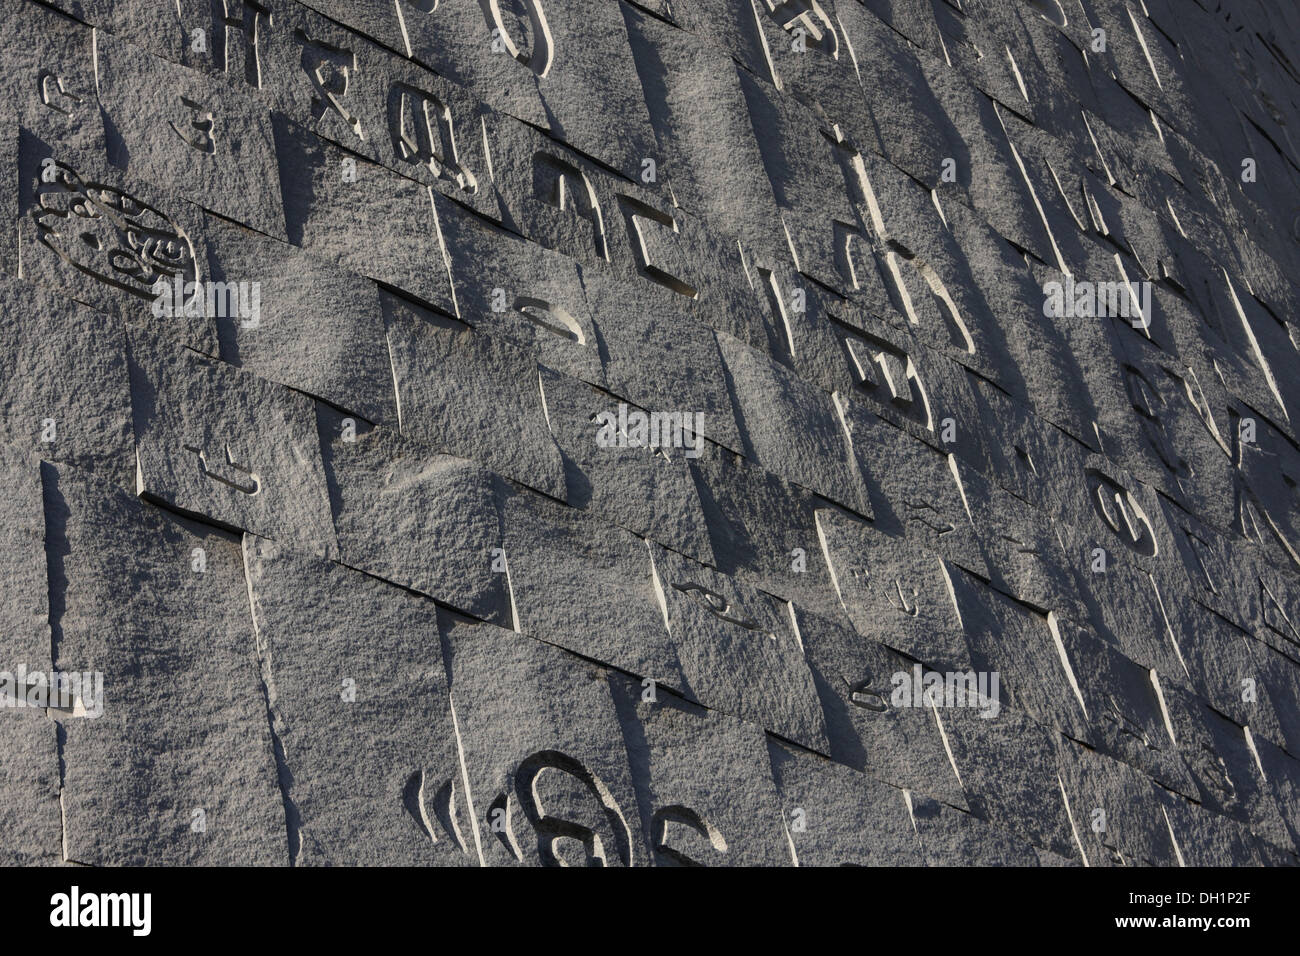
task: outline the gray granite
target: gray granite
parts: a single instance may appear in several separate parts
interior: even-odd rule
[[[1134,662],[1076,622],[1054,616],[1049,622],[1064,666],[1068,666],[1078,687],[1077,698],[1087,717],[1088,727],[1083,734],[1073,734],[1098,749],[1141,770],[1164,787],[1195,798],[1194,782],[1181,755],[1181,736],[1170,719],[1171,696],[1179,693],[1172,683],[1166,686],[1153,677],[1150,669]]]
[[[676,646],[667,629],[646,541],[599,518],[570,510],[531,495],[512,495],[503,506],[505,563],[516,630],[594,660],[603,661],[628,672],[682,691],[687,686]]]
[[[783,815],[800,866],[896,866],[921,865],[921,852],[904,800],[904,792],[831,761],[779,743],[769,737],[773,774],[782,802]]]
[[[446,249],[439,228],[434,191],[382,167],[365,161],[316,136],[310,129],[279,119],[273,123],[286,219],[293,225],[288,232],[289,242],[345,269],[396,287],[441,310],[456,314]]]
[[[643,832],[657,866],[780,866],[798,863],[781,792],[773,778],[766,737],[756,725],[661,694],[656,701],[647,701],[640,685],[615,677],[610,680],[641,805]]]
[[[43,6],[10,4],[0,11],[0,30],[14,41],[5,43],[0,55],[0,70],[7,97],[24,128],[51,145],[58,143],[105,153],[105,133],[102,115],[97,105],[93,30],[85,24]]]
[[[709,440],[737,452],[744,450],[731,394],[727,388],[719,337],[687,309],[679,295],[649,283],[613,277],[585,268],[581,272],[587,310],[600,321],[595,322],[609,390],[651,411],[680,411],[703,415],[703,433]]]
[[[469,615],[509,627],[513,619],[507,573],[493,568],[503,543],[499,501],[501,480],[471,461],[433,451],[388,428],[373,428],[318,402],[316,412],[321,453],[341,562],[391,583],[427,594]]]
[[[705,516],[695,482],[689,456],[697,452],[693,438],[685,449],[655,444],[623,447],[601,443],[604,423],[618,424],[621,404],[625,418],[634,411],[650,415],[570,377],[543,369],[541,377],[548,423],[565,459],[565,481],[570,506],[587,510],[634,532],[711,565],[715,560]]]
[[[64,859],[89,864],[288,864],[286,808],[280,790],[265,688],[259,669],[240,545],[236,536],[162,512],[67,466],[44,466],[48,548],[52,562],[54,664],[59,670],[102,673],[101,716],[60,715]]]
[[[9,584],[3,609],[4,655],[11,662],[3,666],[9,669],[25,663],[30,669],[44,669],[50,663],[51,649],[49,581],[45,550],[45,521],[41,462],[38,457],[11,446],[0,446],[0,478],[4,482],[1,496],[3,547],[0,551],[4,578]]]
[[[1291,839],[1271,794],[1249,731],[1216,713],[1203,702],[1189,694],[1171,689],[1165,693],[1170,723],[1177,738],[1179,750],[1195,782],[1197,793],[1192,794],[1204,808],[1236,820],[1262,839],[1289,848]]]
[[[941,557],[925,548],[883,533],[877,526],[834,509],[822,508],[815,514],[818,538],[844,610],[858,633],[872,637],[933,667],[967,669],[968,655],[964,626],[953,588],[952,575],[960,572],[949,568]]]
[[[824,616],[841,619],[844,613],[835,589],[834,570],[821,542],[817,514],[823,510],[846,514],[830,507],[821,497],[726,450],[707,444],[701,457],[690,462],[712,545],[713,564],[722,572],[754,580],[764,591],[800,604]]]
[[[638,822],[639,801],[606,669],[524,635],[442,614],[439,619],[451,693],[453,718],[466,782],[466,802],[472,811],[467,828],[487,865],[644,865],[648,858],[647,844]]]
[[[0,361],[0,417],[6,444],[53,461],[66,462],[92,471],[123,488],[133,488],[134,456],[131,428],[132,401],[127,369],[125,328],[119,320],[70,303],[64,295],[23,282],[4,280],[0,282],[0,333],[9,344]]]
[[[825,723],[811,671],[789,604],[660,546],[651,543],[655,594],[678,656],[690,696],[706,705],[755,723],[800,744],[825,753],[827,748]]]
[[[942,452],[915,440],[859,404],[837,400],[836,409],[841,412],[868,489],[870,511],[862,511],[882,533],[931,550],[977,574],[987,575],[987,568],[973,522],[973,517],[961,478],[963,467],[952,453]]]
[[[561,452],[548,430],[540,370],[534,358],[508,343],[475,332],[467,326],[392,295],[385,295],[382,301],[402,433],[440,450],[482,462],[500,473],[555,498],[566,500],[566,483]]]
[[[180,511],[220,525],[294,543],[315,553],[337,557],[337,547],[311,401],[278,385],[202,357],[141,331],[131,334],[129,359],[135,440],[136,492]]]
[[[1056,733],[1038,725],[1014,709],[1004,708],[996,719],[984,719],[977,710],[953,708],[939,711],[939,721],[953,764],[973,812],[980,819],[1023,833],[1034,845],[1071,858],[1075,852],[1070,823],[1057,772]]]
[[[496,108],[549,129],[550,133],[630,176],[640,172],[642,158],[652,155],[654,140],[621,13],[613,3],[594,6],[577,1],[559,0],[527,7],[523,17],[509,8],[489,17],[498,7],[482,7],[471,0],[448,0],[425,12],[408,5],[401,13],[409,53],[420,62],[469,89]],[[494,44],[493,29],[500,42]]]
[[[3,742],[5,779],[3,808],[0,812],[0,824],[7,835],[6,844],[0,859],[7,866],[39,866],[56,865],[62,862],[61,844],[64,826],[60,801],[62,786],[59,773],[58,732],[55,722],[37,710],[29,709],[6,714],[6,721],[0,738]]]
[[[601,387],[606,381],[601,345],[577,264],[565,256],[525,240],[453,204],[440,204],[440,225],[450,258],[459,317],[473,328],[532,353],[543,365]]]
[[[198,204],[271,236],[286,238],[270,111],[250,95],[153,56],[110,34],[96,37],[95,56],[97,91],[108,135],[110,159],[132,176],[144,180],[169,182]]]
[[[464,834],[464,789],[443,661],[436,604],[328,560],[294,552],[272,541],[245,534],[243,549],[260,668],[275,741],[279,784],[286,806],[290,860],[301,866],[449,864],[478,865],[477,853]]]
[[[1044,853],[1055,860],[1066,861],[1065,857],[1034,847],[1005,828],[987,822],[967,811],[960,810],[932,798],[908,791],[906,795],[911,818],[927,866],[1002,866],[1035,867],[1048,864],[1039,862]]]
[[[825,715],[829,754],[834,760],[894,786],[929,793],[954,806],[966,808],[965,797],[945,751],[943,736],[937,725],[933,706],[911,691],[919,674],[928,669],[882,645],[809,613],[796,611],[795,618]]]
[[[215,282],[246,283],[250,292],[256,288],[256,309],[246,309],[249,315],[219,316],[216,323],[222,361],[333,404],[370,422],[397,426],[397,409],[378,293],[373,281],[331,267],[329,263],[303,251],[209,216],[207,222],[209,268]]]
[[[0,449],[0,572],[8,583],[6,599],[0,607],[0,619],[4,622],[3,657],[6,680],[15,681],[17,668],[45,673],[51,669],[50,592],[44,543],[45,531],[41,466],[37,458],[7,446]],[[6,713],[1,735],[6,759],[2,827],[10,837],[2,853],[5,865],[46,865],[59,862],[62,833],[56,724],[43,709],[11,709],[10,689],[6,689]],[[25,681],[13,689],[24,695],[30,685]]]
[[[1059,738],[1058,746],[1061,785],[1068,801],[1074,837],[1088,866],[1177,866],[1178,860],[1168,826],[1162,812],[1156,784],[1131,767],[1067,738]]]
[[[854,459],[852,438],[831,396],[809,385],[755,349],[727,335],[718,336],[741,425],[746,455],[765,468],[861,514],[870,515],[867,489]]]
[[[1300,290],[1300,168],[1294,42],[1300,18],[1288,3],[1072,0],[8,0],[0,5],[0,203],[0,674],[66,668],[101,673],[105,696],[1,711],[0,863],[58,865],[1271,866],[1300,864]],[[1151,307],[1140,324],[1110,306],[1105,283],[1129,283]],[[1101,307],[1051,312],[1052,284],[1101,293]]]
[[[1063,641],[1057,639],[1064,626],[1052,614],[1044,615],[993,590],[977,578],[955,569],[950,575],[952,592],[966,635],[971,665],[976,672],[998,673],[1000,702],[1016,709],[1043,725],[1077,737],[1085,734],[1088,712],[1077,688],[1080,680],[1076,665],[1061,649]]]
[[[127,178],[95,152],[70,145],[46,143],[23,129],[17,140],[14,164],[18,170],[18,253],[22,277],[93,308],[156,326],[161,333],[207,355],[218,354],[216,324],[203,308],[198,310],[187,284],[208,281],[201,212],[164,185]],[[180,282],[185,309],[175,310],[175,293],[167,300],[159,300],[157,290]],[[162,306],[173,305],[170,316]]]

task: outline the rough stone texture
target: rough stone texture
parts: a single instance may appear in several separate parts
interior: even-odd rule
[[[655,590],[667,629],[675,645],[690,696],[705,704],[749,720],[812,749],[826,752],[825,724],[800,636],[789,604],[659,546],[651,545]]]
[[[764,734],[757,726],[662,695],[652,701],[626,678],[619,678],[612,685],[620,713],[627,752],[638,787],[643,819],[657,865],[789,865],[795,860],[777,787],[773,780]],[[736,791],[726,786],[726,781],[737,777],[754,780],[756,785]]]
[[[289,825],[289,854],[296,865],[377,865],[410,863],[469,863],[473,848],[465,844],[454,813],[463,795],[435,606],[420,597],[327,560],[294,553],[264,539],[245,534],[243,548],[261,669],[275,741],[279,781]],[[332,601],[324,608],[316,601],[322,592]]]
[[[8,584],[0,613],[4,630],[3,645],[5,658],[47,672],[51,661],[49,581],[45,557],[41,469],[39,460],[17,448],[5,447],[0,450],[0,518],[4,519],[0,539],[0,572]],[[55,864],[61,860],[60,785],[58,766],[57,727],[53,719],[37,710],[8,711],[0,736],[4,758],[3,808],[0,826],[8,836],[0,856],[7,865]],[[4,690],[6,705],[27,691],[26,685]]]
[[[248,94],[151,55],[110,34],[96,38],[98,94],[108,133],[110,160],[136,178],[168,182],[197,204],[227,218],[242,218],[249,227],[279,239],[285,239],[284,217],[269,111]]]
[[[921,865],[915,833],[908,818],[901,791],[865,777],[841,765],[782,746],[773,740],[769,743],[774,777],[781,797],[786,824],[799,865],[829,866],[844,865]]]
[[[644,541],[632,533],[595,521],[589,516],[530,495],[513,494],[504,505],[505,565],[516,630],[681,691],[686,687],[678,651],[669,633],[656,592],[654,570]]]
[[[1300,864],[1300,168],[1299,22],[1291,5],[1250,0],[673,0],[4,0],[0,14],[0,455],[0,861],[8,864],[1267,866]],[[41,688],[71,670],[102,677],[103,695],[44,701]]]
[[[259,673],[239,541],[231,534],[178,518],[65,466],[44,466],[47,546],[51,569],[54,664],[60,670],[103,673],[103,714],[97,718],[68,715],[60,721],[66,737],[61,744],[64,858],[90,864],[287,864],[285,808],[278,788],[264,684]]]
[[[175,344],[143,333],[131,336],[130,355],[136,450],[137,494],[155,498],[180,511],[208,517],[232,527],[291,541],[308,550],[334,557],[338,556],[312,403],[298,393],[196,355]]]
[[[286,247],[248,229],[209,218],[207,223],[209,268],[215,281],[258,283],[260,305],[256,317],[224,316],[216,323],[221,360],[324,401],[373,423],[395,426],[398,418],[379,296],[374,284],[361,276],[334,268],[297,248]]]
[[[432,451],[390,430],[374,428],[318,403],[316,409],[323,461],[341,562],[392,583],[425,593],[469,614],[507,626],[513,621],[506,563],[495,560],[503,546],[499,499],[500,480],[472,461]]]
[[[18,281],[0,280],[0,333],[8,344],[0,363],[0,403],[6,446],[84,468],[128,490],[135,479],[125,328],[119,320],[73,305],[57,293]]]
[[[560,451],[549,431],[539,368],[532,358],[510,344],[476,333],[461,323],[422,310],[391,296],[383,301],[402,433],[454,454],[481,459],[499,473],[557,499],[566,500],[566,483]]]

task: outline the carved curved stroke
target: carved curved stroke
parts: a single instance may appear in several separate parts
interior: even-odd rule
[[[76,269],[104,283],[148,300],[154,298],[153,286],[161,279],[170,281],[178,276],[185,283],[198,281],[198,265],[190,239],[174,220],[158,209],[120,190],[92,182],[87,184],[72,167],[51,159],[45,161],[35,194],[37,203],[29,213],[37,228],[38,241]]]
[[[669,845],[668,824],[675,823],[685,825],[706,838],[714,849],[721,854],[728,853],[728,846],[721,832],[697,812],[683,805],[671,805],[660,808],[653,816],[651,827],[655,851],[685,866],[701,866],[705,865]]]
[[[561,866],[568,865],[555,851],[556,842],[567,837],[581,842],[587,853],[589,865],[610,866],[610,856],[598,834],[587,827],[548,813],[537,786],[538,778],[544,770],[555,770],[573,777],[596,798],[612,833],[614,855],[624,866],[632,866],[633,859],[630,829],[609,788],[577,760],[559,751],[548,750],[535,753],[521,761],[515,773],[514,790],[526,815],[537,834],[539,855],[544,865]]]
[[[479,0],[489,30],[495,30],[505,46],[507,52],[516,60],[533,71],[539,77],[545,77],[551,68],[554,55],[554,41],[540,0],[521,0],[529,19],[533,48],[530,54],[522,52],[515,43],[505,25],[500,7],[500,0]]]

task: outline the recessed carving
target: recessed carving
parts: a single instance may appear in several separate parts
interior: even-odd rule
[[[83,180],[72,167],[49,158],[42,163],[41,175],[35,190],[36,205],[30,212],[40,243],[80,271],[110,285],[145,299],[154,299],[153,288],[158,281],[192,283],[200,276],[191,240],[174,220],[158,209],[119,189]]]

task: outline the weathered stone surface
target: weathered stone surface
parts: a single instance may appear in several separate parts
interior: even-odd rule
[[[1215,712],[1193,696],[1179,691],[1165,693],[1171,723],[1182,756],[1195,783],[1198,802],[1208,810],[1236,820],[1260,838],[1280,846],[1290,847],[1290,837],[1271,795],[1248,729],[1240,727]]]
[[[239,542],[233,535],[178,518],[64,466],[45,465],[44,472],[52,590],[57,597],[51,608],[55,668],[102,674],[101,716],[60,715],[65,859],[91,864],[288,864],[285,810],[279,791],[265,688],[259,672]],[[82,695],[86,712],[95,713],[93,695]]]
[[[996,719],[986,719],[977,710],[944,708],[938,718],[957,773],[973,813],[982,819],[1025,834],[1035,846],[1069,857],[1076,855],[1069,820],[1057,774],[1055,732],[1046,730],[1012,708],[1004,708]]]
[[[1268,649],[1260,646],[1247,633],[1195,602],[1172,602],[1180,628],[1177,635],[1179,657],[1185,666],[1185,684],[1216,709],[1240,725],[1252,727],[1252,733],[1279,742],[1286,740],[1285,728],[1291,724],[1288,714],[1277,712],[1273,703],[1275,695],[1260,665],[1259,656]],[[1175,671],[1175,683],[1181,683],[1179,676]]]
[[[586,865],[597,861],[609,866],[643,865],[649,857],[638,819],[638,798],[606,670],[557,648],[509,631],[439,615],[458,739],[467,781],[467,802],[472,811],[469,827],[487,865]]]
[[[595,513],[635,532],[711,565],[715,560],[705,516],[688,458],[700,452],[704,437],[693,438],[694,414],[689,412],[669,425],[667,437],[662,426],[648,440],[663,444],[620,447],[616,442],[621,406],[624,420],[634,409],[574,379],[543,369],[540,375],[548,425],[563,454],[569,504]],[[635,438],[630,427],[627,438]]]
[[[907,791],[909,809],[926,866],[1039,866],[1043,853],[1064,863],[1064,858],[1033,846],[1013,836],[1009,830],[986,822],[971,813],[953,808],[940,801]]]
[[[1251,834],[1247,828],[1233,819],[1215,813],[1176,795],[1165,795],[1165,808],[1182,863],[1186,867],[1276,865],[1283,861],[1278,858],[1284,855],[1274,851],[1268,845]]]
[[[1154,784],[1140,773],[1127,765],[1065,738],[1058,739],[1061,784],[1068,803],[1073,834],[1088,866],[1127,865],[1177,866],[1176,853]]]
[[[378,292],[373,281],[341,270],[305,252],[208,217],[207,224],[209,267],[214,281],[234,284],[254,298],[240,314],[218,316],[216,323],[222,361],[325,401],[372,422],[397,427],[397,408]]]
[[[609,389],[652,411],[680,411],[703,415],[703,434],[710,440],[738,452],[743,446],[726,381],[718,337],[686,310],[681,296],[647,283],[615,278],[589,270],[582,270],[583,284],[591,315],[600,317],[597,326],[605,357],[605,372]]]
[[[800,866],[874,865],[879,866],[920,865],[921,855],[904,800],[903,792],[828,760],[783,745],[769,738],[769,750],[786,826]]]
[[[27,668],[11,698],[40,691],[35,672],[85,668],[103,675],[105,697],[1,709],[0,862],[88,864],[779,865],[1293,865],[1300,861],[1300,147],[1293,5],[1215,0],[7,0],[0,10],[0,377],[0,676]]]
[[[201,212],[164,186],[128,179],[93,152],[62,144],[45,144],[24,129],[17,140],[18,196],[18,253],[22,277],[63,293],[90,307],[157,326],[160,332],[204,354],[217,355],[216,325],[204,310],[163,313],[157,289],[181,282],[183,303],[190,306],[195,296],[184,284],[206,281]]]
[[[364,161],[317,137],[308,129],[278,119],[273,123],[286,218],[289,242],[343,268],[392,285],[452,315],[456,312],[444,242],[440,233],[434,191],[379,166]]]
[[[130,335],[130,368],[136,449],[136,491],[176,509],[225,526],[292,543],[313,552],[336,557],[337,547],[311,401],[298,394],[139,332]]]
[[[859,404],[836,401],[836,407],[843,417],[868,490],[869,512],[861,511],[885,534],[931,550],[972,572],[986,577],[987,569],[979,544],[961,477],[962,468],[954,454],[941,452],[915,440]]]
[[[965,807],[965,797],[944,749],[943,739],[930,704],[913,690],[922,670],[921,665],[874,642],[810,614],[795,611],[798,634],[806,652],[825,717],[829,754],[834,760],[900,788],[932,794],[953,805]]]
[[[45,553],[45,528],[40,461],[36,456],[10,446],[0,446],[0,480],[4,483],[0,498],[0,567],[7,582],[3,611],[4,656],[10,660],[4,667],[15,667],[21,663],[38,670],[50,661],[49,589]]]
[[[4,636],[0,641],[0,665],[6,682],[16,682],[0,695],[4,707],[0,733],[5,766],[0,827],[8,835],[2,858],[6,865],[43,865],[61,861],[62,831],[59,802],[61,784],[58,764],[57,725],[42,708],[15,709],[33,684],[18,677],[18,671],[48,673],[51,669],[52,649],[41,466],[38,459],[12,447],[0,446],[0,572],[7,584],[0,614]]]
[[[152,55],[108,34],[96,37],[95,58],[98,97],[109,132],[109,159],[136,179],[169,182],[199,204],[268,235],[284,239],[285,229],[270,112],[244,91],[214,81]]]
[[[808,663],[788,603],[651,543],[655,592],[669,633],[675,645],[689,696],[700,702],[752,722],[821,753],[827,751],[825,722]]]
[[[548,429],[539,367],[530,356],[509,344],[474,332],[462,323],[430,312],[391,295],[382,298],[402,433],[439,450],[480,461],[512,479],[562,501],[567,497],[562,455]]]
[[[510,343],[534,355],[541,364],[598,386],[605,386],[604,360],[592,313],[588,307],[578,264],[561,254],[522,239],[451,204],[441,204],[439,221],[451,262],[456,291],[456,305],[462,320],[477,330]]]
[[[1255,751],[1262,772],[1268,783],[1270,793],[1292,841],[1292,845],[1288,849],[1293,853],[1300,849],[1300,763],[1267,740],[1252,734],[1251,744]]]
[[[245,534],[243,550],[260,667],[275,744],[279,783],[286,809],[289,854],[294,865],[345,865],[478,864],[476,849],[461,828],[469,826],[438,628],[438,612],[433,602],[327,560],[293,552],[268,540]]]
[[[706,217],[719,228],[762,250],[778,247],[771,186],[763,172],[762,162],[734,63],[729,59],[715,55],[708,38],[671,27],[628,4],[620,4],[662,159],[672,178],[673,193],[682,206]],[[699,110],[701,100],[716,104],[718,109]],[[731,23],[720,17],[714,24],[725,28]]]
[[[11,104],[24,128],[49,144],[62,143],[102,154],[105,148],[103,120],[96,101],[93,29],[44,6],[9,4],[0,13],[0,29],[7,40],[0,51],[0,83],[4,84],[7,104]]]
[[[740,417],[745,455],[768,469],[865,516],[871,513],[866,488],[853,456],[853,443],[831,397],[804,382],[754,348],[723,334],[718,338]]]
[[[970,656],[951,578],[952,574],[941,557],[910,542],[884,534],[876,526],[833,509],[818,509],[816,516],[817,532],[840,602],[856,630],[931,666],[965,666]]]
[[[700,708],[664,694],[649,702],[635,684],[613,677],[612,684],[627,747],[627,755],[642,808],[642,823],[655,865],[791,865],[795,862],[780,795],[773,781],[765,734],[753,724]]]
[[[0,788],[3,799],[0,821],[7,838],[0,859],[6,866],[31,866],[54,865],[63,861],[61,841],[63,836],[60,802],[61,781],[59,774],[58,727],[39,709],[21,709],[6,712],[2,731],[4,784]]]
[[[821,547],[817,515],[828,504],[814,493],[748,462],[743,457],[707,444],[701,457],[691,462],[710,536],[714,563],[721,572],[752,580],[770,594],[792,600],[831,619],[842,620],[843,612],[835,591],[832,570]]]
[[[1171,725],[1166,711],[1173,689],[1162,686],[1149,668],[1136,663],[1074,622],[1053,616],[1048,622],[1059,653],[1062,668],[1067,671],[1078,705],[1087,716],[1088,726],[1085,732],[1070,735],[1092,744],[1098,749],[1138,768],[1169,789],[1195,797],[1192,781],[1175,745],[1181,737]]]
[[[570,142],[628,175],[639,174],[641,158],[651,156],[654,142],[621,14],[613,3],[597,6],[563,0],[533,6],[524,15],[481,6],[469,0],[454,0],[423,11],[410,4],[401,14],[409,51],[414,58],[469,89],[497,108],[544,127],[561,140]]]
[[[600,660],[645,679],[663,683],[680,691],[686,687],[677,650],[666,628],[646,541],[592,516],[576,513],[534,496],[514,495],[504,504],[505,562],[516,629],[537,639],[561,646],[588,659]]]
[[[430,595],[470,615],[508,627],[512,621],[510,593],[501,550],[503,541],[499,502],[500,480],[468,460],[434,452],[386,428],[371,428],[318,403],[316,411],[322,457],[341,562],[396,584]]]
[[[1056,621],[996,592],[971,575],[955,571],[950,578],[956,603],[966,634],[971,664],[977,673],[999,674],[1000,699],[1038,722],[1077,737],[1085,734],[1087,712],[1078,690],[1078,666],[1062,653]]]
[[[9,345],[0,358],[0,408],[5,443],[53,461],[66,462],[92,471],[124,488],[132,487],[134,466],[130,428],[132,404],[127,372],[125,328],[120,321],[74,305],[58,293],[19,281],[0,280],[0,334]]]
[[[1300,752],[1300,740],[1295,731],[1297,718],[1300,714],[1300,668],[1289,658],[1266,645],[1255,641],[1249,648],[1270,701],[1278,717],[1279,725],[1276,732],[1281,739],[1273,739],[1293,756]],[[1267,737],[1267,727],[1264,732]]]

